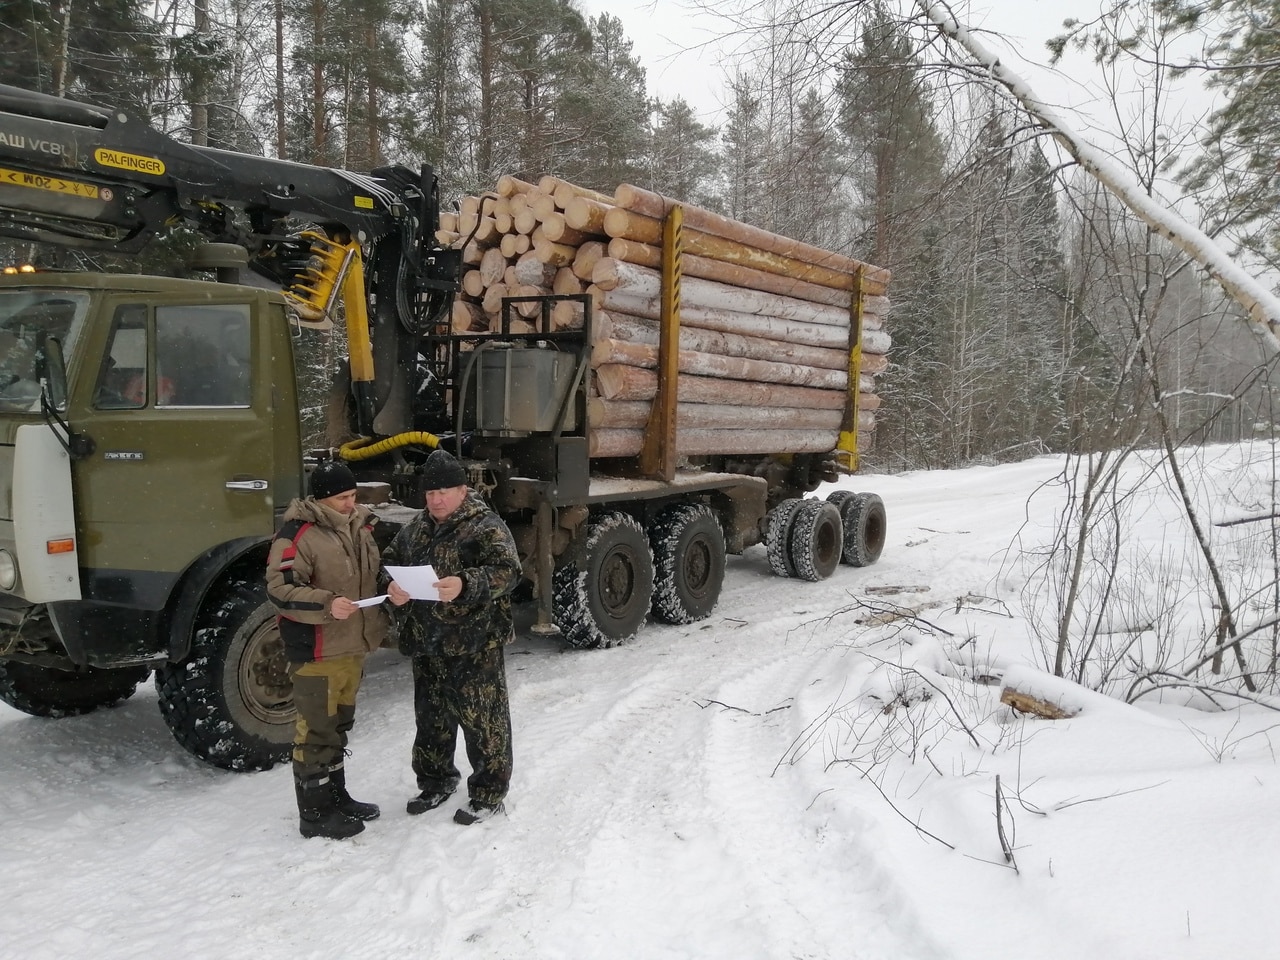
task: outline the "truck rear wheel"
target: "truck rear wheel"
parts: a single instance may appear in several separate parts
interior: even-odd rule
[[[584,649],[613,646],[633,636],[642,626],[650,608],[653,591],[654,565],[648,538],[640,524],[627,513],[614,512],[591,524],[578,562],[564,565],[554,574],[553,595],[554,617],[568,645]]]
[[[847,491],[835,491],[828,496],[828,500],[839,508],[844,526],[844,545],[842,553],[843,562],[856,567],[868,566],[876,562],[882,552],[887,534],[887,519],[884,504],[879,495]]]
[[[798,497],[782,501],[770,514],[766,534],[767,559],[772,570],[777,576],[788,577],[796,576],[789,545],[792,526],[797,511],[804,501]]]
[[[650,526],[650,539],[654,560],[654,589],[651,611],[655,618],[671,624],[686,624],[708,617],[717,603],[723,583],[726,562],[724,534],[715,513],[705,504],[683,504],[666,508]]]
[[[833,503],[818,499],[804,499],[795,512],[787,540],[788,560],[796,578],[814,582],[830,577],[841,562],[844,544],[843,527],[839,509]]]
[[[0,665],[0,699],[15,709],[33,716],[56,718],[86,714],[100,708],[111,706],[132,696],[138,684],[149,676],[149,667],[133,667],[110,669],[91,667],[78,667],[72,670],[63,670],[14,661],[2,661]]]
[[[265,596],[265,586],[260,581],[236,580],[205,604],[194,627],[190,653],[184,661],[165,665],[155,673],[161,712],[178,742],[199,759],[228,770],[265,770],[287,757],[294,734],[297,716],[282,642],[276,623],[276,611]]]

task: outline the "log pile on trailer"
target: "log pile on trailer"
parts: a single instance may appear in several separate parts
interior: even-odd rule
[[[848,407],[850,374],[857,374],[858,446],[865,451],[873,438],[879,400],[875,377],[886,369],[890,338],[884,327],[889,307],[886,270],[691,206],[681,205],[684,218],[678,373],[677,447],[680,455],[818,453],[834,449]],[[591,376],[587,411],[592,457],[630,457],[639,453],[657,386],[663,220],[674,201],[625,183],[610,196],[546,175],[536,185],[504,175],[493,193],[463,198],[457,215],[442,214],[440,242],[463,248],[464,276],[451,321],[455,334],[499,332],[503,298],[586,293],[593,303]],[[561,301],[550,315],[554,329],[580,329],[583,323],[580,304]],[[510,332],[532,333],[540,304],[516,304]],[[855,312],[861,311],[861,346],[855,365],[851,360]]]

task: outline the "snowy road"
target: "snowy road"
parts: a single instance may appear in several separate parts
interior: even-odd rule
[[[1280,780],[1268,733],[1274,715],[1159,714],[1123,706],[1022,737],[992,701],[999,691],[970,687],[984,749],[962,735],[938,744],[928,758],[889,757],[896,810],[845,764],[847,725],[814,722],[884,683],[884,664],[852,647],[857,599],[911,606],[984,649],[1028,650],[1026,622],[955,603],[958,596],[997,597],[1013,609],[1021,586],[1007,559],[1030,492],[1059,468],[1051,460],[998,468],[866,479],[888,504],[889,541],[880,563],[812,585],[773,577],[760,546],[730,560],[722,601],[709,621],[684,627],[652,626],[623,648],[577,653],[525,634],[508,650],[517,765],[506,817],[469,829],[451,823],[453,805],[410,819],[402,806],[415,791],[407,759],[413,731],[408,663],[389,651],[371,658],[347,766],[354,795],[382,804],[384,816],[351,842],[300,839],[288,768],[236,775],[205,767],[182,752],[163,725],[150,684],[116,709],[59,721],[36,720],[0,705],[0,776],[7,810],[0,827],[7,909],[0,913],[0,960],[136,960],[141,957],[501,960],[775,960],[974,960],[991,955],[994,936],[1052,960],[1215,959],[1268,956],[1256,918],[1280,885],[1274,858]],[[992,776],[1001,772],[1034,799],[1120,796],[1043,818],[1017,807],[1021,875],[1001,864],[990,803]],[[920,634],[898,651],[926,664],[938,644]],[[1219,821],[1224,788],[1231,792],[1232,831]],[[1052,508],[1023,533],[1029,538],[1052,521]],[[1141,856],[1115,854],[1140,835]],[[921,706],[899,714],[904,720],[929,717]],[[946,844],[915,832],[907,814]]]

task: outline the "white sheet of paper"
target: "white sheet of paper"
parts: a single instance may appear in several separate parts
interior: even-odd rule
[[[388,599],[388,595],[381,595],[365,599],[353,601],[357,607],[369,607],[377,605]]]
[[[392,579],[400,585],[413,599],[438,601],[440,598],[434,584],[439,578],[431,565],[421,566],[396,566],[386,565],[385,569]]]

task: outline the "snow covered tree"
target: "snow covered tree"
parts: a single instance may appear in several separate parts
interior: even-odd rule
[[[652,127],[645,165],[644,184],[649,189],[705,207],[719,209],[719,199],[714,193],[721,160],[715,148],[718,129],[700,123],[691,106],[681,97],[668,101],[656,101],[654,105],[655,119]]]

